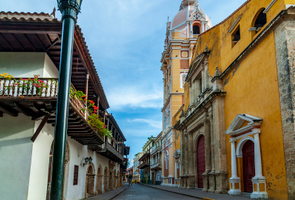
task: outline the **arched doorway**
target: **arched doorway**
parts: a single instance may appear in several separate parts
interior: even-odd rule
[[[92,163],[88,166],[86,177],[86,190],[85,194],[86,198],[94,195],[94,177],[95,179],[94,167]]]
[[[105,167],[104,174],[104,192],[108,191],[108,171],[107,167]]]
[[[47,188],[46,200],[50,200],[51,184],[52,169],[53,155],[53,148],[54,142],[53,140],[51,147],[49,157],[48,177]],[[65,199],[65,194],[67,182],[68,174],[68,163],[70,159],[69,146],[67,141],[66,145],[65,160],[64,171],[64,175],[63,192],[63,199]]]
[[[113,174],[114,178],[113,183],[113,189],[114,189],[118,188],[116,186],[117,181],[116,170],[114,170]]]
[[[244,192],[248,192],[251,193],[253,192],[253,188],[252,179],[255,175],[255,171],[254,154],[254,143],[250,140],[244,144],[242,151],[243,155],[243,170],[244,188]]]
[[[109,176],[109,190],[112,190],[113,188],[113,173],[114,172],[110,171]]]
[[[102,168],[103,167],[99,166],[97,172],[96,188],[96,194],[101,194],[102,192]]]
[[[205,171],[205,140],[204,136],[201,136],[198,141],[197,146],[197,166],[198,182],[198,188],[203,188],[203,177],[202,175]]]

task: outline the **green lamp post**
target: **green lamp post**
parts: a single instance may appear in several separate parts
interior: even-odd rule
[[[68,123],[69,107],[70,83],[71,79],[72,67],[73,43],[74,43],[74,30],[77,16],[80,11],[82,0],[57,0],[58,7],[62,14],[62,31],[61,50],[59,71],[58,90],[57,102],[56,115],[56,121],[54,143],[53,155],[51,187],[50,198],[52,200],[62,200],[63,196],[63,186],[65,157],[66,143]]]

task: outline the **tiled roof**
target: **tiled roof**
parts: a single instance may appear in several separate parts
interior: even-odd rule
[[[29,13],[19,12],[21,13],[15,12],[2,12],[4,11],[0,12],[0,17],[1,21],[38,21],[50,22],[48,21],[56,22],[60,22],[55,18],[54,13],[50,14],[42,12],[40,13]]]

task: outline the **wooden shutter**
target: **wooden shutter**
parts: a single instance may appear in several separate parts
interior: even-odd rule
[[[74,176],[73,185],[78,185],[78,177],[79,167],[80,166],[76,165],[74,167]]]

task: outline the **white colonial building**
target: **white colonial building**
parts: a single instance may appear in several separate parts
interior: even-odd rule
[[[51,179],[52,145],[54,141],[54,132],[58,82],[62,24],[52,15],[42,13],[41,14],[0,12],[0,75],[0,133],[0,198],[4,200],[44,200],[49,198]],[[92,100],[99,109],[97,114],[112,133],[113,137],[109,138],[94,129],[87,121],[89,113],[84,110],[86,106],[80,99],[71,97],[70,102],[66,152],[65,157],[66,162],[65,166],[63,197],[67,200],[78,200],[114,189],[121,185],[124,166],[123,162],[124,156],[128,153],[124,144],[126,140],[116,121],[112,115],[107,112],[109,105],[99,78],[80,29],[77,25],[75,29],[72,74],[72,91],[82,91]],[[37,75],[38,82],[31,82],[28,87],[23,86],[29,78],[33,79]],[[39,89],[41,82],[48,86]],[[8,74],[13,75],[13,79],[6,78]]]

